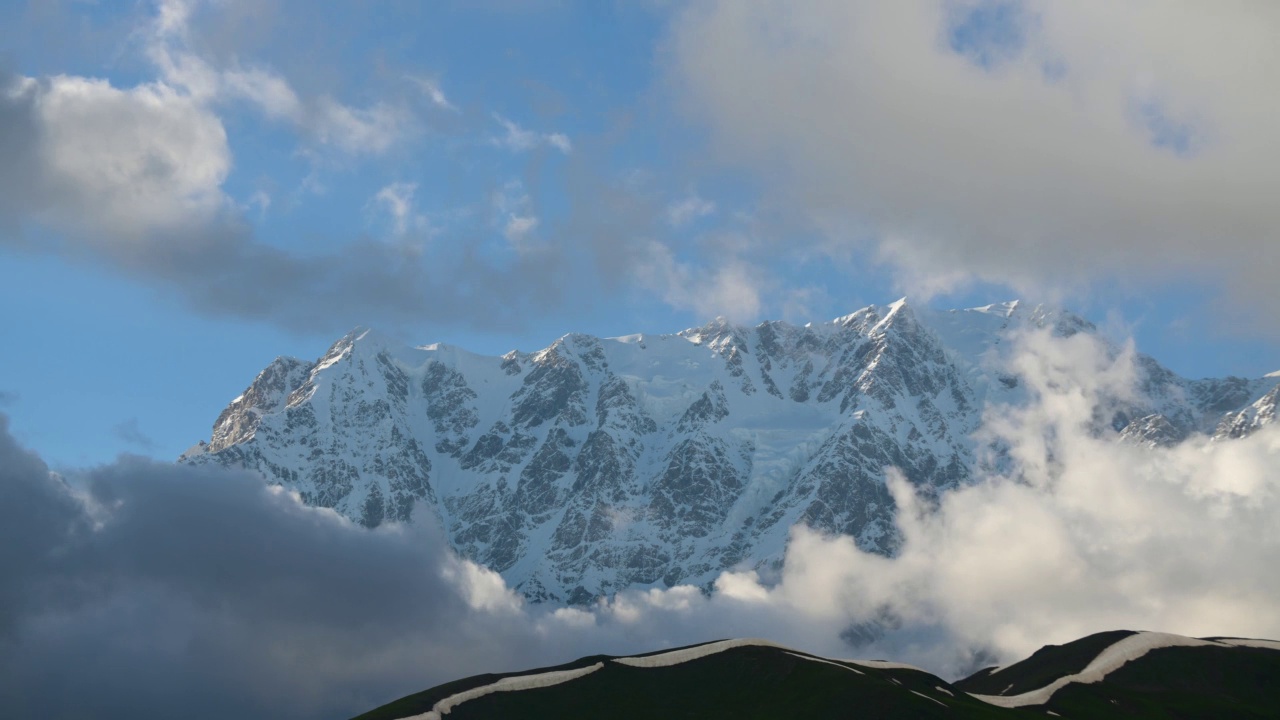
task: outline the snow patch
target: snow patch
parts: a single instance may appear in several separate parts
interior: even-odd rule
[[[206,454],[208,451],[208,444],[202,440],[190,447],[181,454],[178,459],[178,462],[188,461],[189,460],[200,455]]]
[[[464,691],[448,697],[436,703],[431,710],[425,713],[405,718],[402,720],[441,720],[442,716],[448,714],[457,706],[468,701],[497,692],[508,692],[548,687],[571,681],[588,675],[602,668],[604,663],[599,662],[583,668],[514,677],[503,678],[491,684]]]
[[[860,675],[865,675],[862,671],[841,664],[827,659],[804,655],[786,650],[786,654],[805,660],[826,664],[850,671]]]
[[[1240,647],[1262,648],[1276,650],[1280,650],[1280,641],[1257,639],[1227,638],[1214,638],[1213,640],[1222,644]]]
[[[914,690],[911,690],[912,693],[926,699],[936,703],[944,707],[947,707],[946,704],[935,698],[930,697],[924,694]]]
[[[652,668],[672,666],[716,654],[734,648],[752,646],[772,647],[786,651],[791,649],[767,640],[759,639],[734,639],[721,641],[649,656],[615,658],[613,662],[634,667]]]
[[[1041,688],[1014,696],[969,694],[977,699],[999,707],[1013,708],[1031,705],[1041,705],[1048,701],[1057,690],[1071,683],[1093,683],[1101,681],[1107,675],[1130,661],[1140,658],[1153,649],[1181,646],[1191,647],[1210,646],[1224,646],[1225,643],[1164,633],[1148,632],[1139,632],[1114,643],[1105,649],[1079,673],[1062,677]]]

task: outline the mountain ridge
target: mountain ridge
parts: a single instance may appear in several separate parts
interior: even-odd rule
[[[440,720],[441,716],[518,718],[691,716],[698,717],[847,717],[850,708],[874,708],[878,717],[935,717],[993,718],[1044,717],[1275,717],[1280,714],[1280,642],[1216,637],[1194,638],[1164,633],[1121,630],[1094,634],[1059,646],[1049,645],[1011,666],[985,669],[951,683],[922,669],[893,662],[827,658],[760,639],[723,640],[629,656],[592,655],[555,667],[465,678],[410,695],[359,716],[355,720]],[[1228,667],[1230,676],[1213,672]]]
[[[745,328],[720,319],[670,335],[632,335],[608,338],[569,333],[542,350],[485,357],[443,343],[412,348],[361,327],[342,337],[314,362],[278,357],[219,415],[208,442],[183,453],[181,462],[244,467],[369,527],[427,512],[440,522],[457,552],[496,570],[531,600],[579,603],[629,587],[708,586],[723,569],[747,566],[767,576],[777,568],[790,526],[802,522],[822,531],[851,535],[863,549],[890,554],[899,543],[883,469],[897,466],[924,495],[936,495],[1002,463],[998,448],[980,447],[972,436],[990,404],[1026,402],[1020,379],[999,364],[1010,340],[1027,330],[1046,329],[1063,337],[1097,330],[1079,315],[1014,301],[954,312],[916,309],[903,299],[804,327],[774,320]],[[1196,432],[1242,437],[1275,419],[1276,379],[1186,379],[1139,355],[1140,395],[1136,402],[1117,399],[1105,424],[1124,441],[1165,446]]]

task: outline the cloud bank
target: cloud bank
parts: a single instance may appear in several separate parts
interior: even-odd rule
[[[424,687],[469,674],[550,664],[593,653],[627,653],[724,637],[761,636],[830,656],[897,658],[951,677],[1098,630],[1121,628],[1280,638],[1280,580],[1272,570],[1279,563],[1280,429],[1272,425],[1244,439],[1216,443],[1200,437],[1168,450],[1127,445],[1098,432],[1094,413],[1102,397],[1122,393],[1133,383],[1133,352],[1114,352],[1079,334],[1070,339],[1029,335],[1010,357],[1032,400],[1025,406],[992,409],[981,438],[1009,449],[1010,469],[928,502],[915,496],[908,481],[887,470],[905,543],[894,558],[863,553],[849,537],[827,537],[797,526],[776,582],[767,584],[751,569],[725,572],[708,594],[692,587],[630,591],[578,609],[526,605],[493,572],[454,556],[430,522],[367,531],[244,474],[165,465],[130,457],[63,479],[0,428],[0,698],[19,717],[132,717],[171,707],[193,717],[343,717]]]
[[[1146,0],[1124,4],[1067,0],[916,0],[894,3],[830,0],[797,4],[773,0],[718,0],[687,5],[674,19],[666,55],[671,82],[690,117],[703,124],[725,163],[751,169],[769,195],[800,209],[825,234],[831,254],[863,250],[896,268],[899,284],[915,295],[949,291],[980,279],[1030,289],[1080,290],[1093,282],[1159,282],[1188,277],[1211,283],[1272,331],[1280,331],[1271,308],[1280,300],[1270,269],[1280,263],[1280,212],[1269,190],[1280,185],[1280,139],[1272,129],[1280,111],[1280,97],[1270,89],[1280,71],[1280,48],[1272,41],[1280,22],[1280,5],[1240,1],[1206,4]]]

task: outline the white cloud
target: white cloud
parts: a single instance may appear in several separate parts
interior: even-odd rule
[[[402,139],[409,124],[409,115],[396,107],[383,103],[377,103],[367,108],[354,108],[338,102],[326,96],[316,99],[314,107],[303,122],[309,125],[319,143],[336,147],[349,154],[382,154]]]
[[[546,142],[566,155],[571,152],[572,146],[568,136],[562,133],[550,133],[543,136]]]
[[[408,76],[408,80],[415,84],[434,105],[440,108],[454,112],[459,112],[459,109],[449,101],[443,91],[435,80],[413,76]]]
[[[1280,209],[1266,189],[1280,186],[1280,138],[1273,130],[1280,99],[1271,89],[1280,71],[1280,46],[1273,41],[1280,5],[1237,1],[1211,4],[1058,0],[1000,3],[1006,14],[990,12],[991,2],[818,0],[797,5],[770,0],[724,0],[687,6],[673,22],[671,77],[689,114],[708,125],[713,144],[727,161],[754,169],[772,198],[802,209],[819,223],[846,228],[845,243],[880,237],[882,257],[904,269],[902,283],[938,292],[978,278],[1008,283],[1023,289],[1080,285],[1103,277],[1148,280],[1190,275],[1218,282],[1230,296],[1265,309],[1280,302],[1269,268],[1280,265]]]
[[[503,128],[505,132],[503,136],[494,138],[490,141],[495,145],[506,148],[514,152],[525,152],[535,149],[544,145],[548,145],[567,155],[571,153],[572,147],[570,139],[562,133],[541,133],[525,129],[509,119],[495,113],[493,117]]]
[[[257,208],[259,215],[264,215],[269,209],[272,203],[272,199],[270,194],[263,190],[256,190],[250,197],[247,203],[247,207],[252,208]]]
[[[512,245],[518,247],[524,242],[527,237],[538,225],[538,218],[531,216],[526,216],[510,215],[504,229],[504,235]]]
[[[716,206],[713,202],[706,200],[694,193],[683,199],[669,204],[666,211],[668,221],[672,226],[681,227],[697,219],[709,216],[715,212]]]
[[[113,87],[107,81],[59,75],[44,82],[27,82],[39,128],[37,133],[40,174],[30,181],[41,187],[45,205],[39,214],[55,226],[110,231],[120,237],[131,237],[213,215],[225,202],[220,188],[232,165],[224,128],[217,116],[199,103],[163,84],[145,84],[126,90]]]
[[[312,142],[336,149],[348,155],[376,155],[384,152],[413,134],[413,116],[406,109],[384,102],[377,102],[363,108],[346,105],[327,95],[302,99],[285,78],[267,68],[239,66],[218,67],[191,49],[189,31],[192,13],[198,3],[167,0],[160,4],[155,18],[145,39],[147,55],[159,70],[163,82],[198,102],[208,104],[243,101],[258,109],[269,119],[292,124]]]
[[[488,613],[515,613],[520,611],[524,602],[523,597],[507,587],[501,575],[483,566],[464,559],[449,557],[442,568],[442,576],[448,581],[455,584],[471,609]]]
[[[156,2],[155,33],[161,37],[177,36],[181,38],[185,38],[191,14],[196,1],[190,0],[159,0]]]
[[[282,77],[261,69],[237,70],[221,72],[222,90],[232,96],[247,100],[259,108],[269,119],[299,122],[305,111],[303,104],[291,87]]]
[[[655,241],[650,243],[647,252],[633,269],[635,279],[642,286],[656,293],[668,304],[677,308],[691,310],[704,317],[724,316],[736,320],[747,320],[757,318],[762,306],[761,292],[765,283],[759,270],[741,258],[730,253],[703,268],[678,260],[666,245]]]
[[[493,193],[491,200],[495,219],[495,226],[499,229],[511,248],[518,253],[528,253],[534,249],[534,233],[541,222],[534,211],[533,200],[526,191],[523,182],[517,179],[513,179],[504,184],[501,190]]]
[[[414,205],[414,195],[417,189],[416,183],[396,182],[383,187],[374,195],[374,202],[382,208],[390,217],[394,234],[401,237],[410,231],[424,231],[428,224],[426,217],[416,212]]]

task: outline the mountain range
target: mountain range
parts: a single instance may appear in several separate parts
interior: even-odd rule
[[[1006,667],[986,668],[969,677],[950,683],[919,668],[889,661],[841,660],[821,657],[760,640],[728,640],[629,657],[591,656],[560,666],[522,672],[466,678],[411,695],[361,715],[354,720],[429,720],[479,718],[532,720],[544,718],[845,718],[849,717],[900,718],[1157,718],[1203,719],[1280,717],[1280,642],[1231,638],[1193,638],[1163,633],[1116,631],[1095,634],[1060,646],[1046,646],[1029,657]]]
[[[1039,328],[1063,337],[1099,331],[1073,313],[1014,302],[949,312],[915,307],[902,300],[804,327],[777,321],[739,327],[722,319],[674,334],[603,338],[571,333],[538,352],[485,356],[443,344],[411,347],[364,328],[348,333],[316,361],[277,358],[216,418],[211,437],[185,452],[179,461],[248,469],[366,527],[427,517],[440,524],[456,552],[501,573],[509,584],[534,601],[582,603],[629,587],[708,586],[725,569],[751,567],[767,579],[779,567],[790,527],[801,522],[824,532],[851,535],[862,549],[891,555],[900,543],[884,469],[895,466],[926,497],[970,482],[981,473],[1009,469],[1004,447],[974,438],[988,408],[1028,403],[1026,383],[1006,362],[1016,337]],[[1275,420],[1280,377],[1188,380],[1148,356],[1138,355],[1136,394],[1107,401],[1094,431],[1119,441],[1166,447],[1200,432],[1228,442]]]

